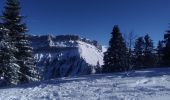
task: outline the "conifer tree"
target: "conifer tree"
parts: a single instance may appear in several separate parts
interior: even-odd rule
[[[148,67],[152,67],[156,64],[156,60],[155,57],[156,57],[154,53],[154,49],[153,42],[149,35],[148,34],[143,37],[145,38],[141,37],[137,38],[135,43],[134,50],[135,65],[135,69],[139,69]]]
[[[163,47],[164,49],[163,45],[163,41],[159,41],[157,47],[157,64],[158,66],[162,66],[163,62],[163,59],[162,61],[163,57]]]
[[[111,34],[112,36],[110,41],[109,42],[109,46],[108,50],[104,53],[104,64],[103,68],[104,72],[110,72],[125,71],[128,69],[127,58],[127,50],[126,45],[119,28],[117,25],[115,25]]]
[[[134,48],[134,52],[135,58],[134,56],[135,62],[135,69],[139,69],[143,67],[144,62],[143,58],[144,54],[143,55],[145,44],[144,46],[144,41],[143,37],[140,37],[136,39]]]
[[[1,26],[0,27],[0,77],[4,79],[3,81],[3,85],[1,82],[0,87],[1,85],[5,86],[10,85],[15,85],[19,83],[19,76],[20,70],[19,72],[19,67],[16,63],[16,59],[14,55],[15,52],[17,52],[16,46],[15,48],[11,43],[11,41],[8,35],[8,30]]]
[[[156,62],[155,63],[156,58],[155,60],[154,49],[153,42],[148,34],[144,36],[144,66],[147,67],[153,67],[154,66]]]
[[[163,52],[163,56],[164,66],[170,66],[170,30],[169,30],[165,33],[164,38],[165,46]]]
[[[20,15],[20,11],[21,9],[19,0],[6,0],[6,6],[4,7],[5,9],[3,13],[3,24],[5,28],[9,30],[9,37],[11,38],[12,42],[12,43],[18,50],[19,51],[15,53],[15,56],[17,60],[17,63],[20,67],[20,76],[19,74],[20,82],[22,83],[26,83],[37,80],[38,77],[36,68],[35,63],[32,52],[32,48],[30,47],[30,43],[27,39],[27,35],[25,33],[27,32],[27,28],[25,23],[22,22],[23,16]]]

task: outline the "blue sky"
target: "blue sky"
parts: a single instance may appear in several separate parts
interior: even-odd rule
[[[25,20],[29,29],[29,34],[53,34],[57,35],[64,34],[77,34],[83,37],[89,38],[90,39],[100,41],[98,42],[104,45],[107,45],[110,38],[110,34],[114,25],[116,24],[120,26],[122,33],[126,34],[132,31],[139,36],[144,35],[147,33],[151,36],[155,43],[159,40],[163,39],[163,34],[168,28],[170,21],[170,0],[21,0],[22,4],[22,15],[27,16]],[[0,8],[2,12],[5,0],[1,0]]]

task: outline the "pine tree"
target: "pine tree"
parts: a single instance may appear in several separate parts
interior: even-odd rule
[[[11,43],[11,41],[8,35],[8,30],[4,28],[1,25],[0,28],[0,76],[2,80],[2,78],[4,79],[3,82],[1,82],[0,86],[15,85],[19,83],[19,76],[20,70],[19,72],[19,67],[16,63],[16,57],[15,59],[14,54],[17,50],[16,47],[14,47]]]
[[[112,35],[111,39],[109,43],[109,46],[108,50],[104,53],[104,64],[103,68],[104,72],[110,72],[125,71],[128,69],[127,58],[127,50],[126,45],[122,36],[122,33],[120,31],[118,26],[116,25],[115,25],[111,34]]]
[[[163,62],[163,59],[162,61],[163,57],[163,47],[164,49],[163,45],[163,41],[159,41],[158,43],[157,50],[157,64],[158,66],[162,66]]]
[[[23,36],[21,40],[18,42],[16,47],[17,47],[19,51],[17,55],[18,60],[19,58],[18,64],[20,65],[20,69],[21,73],[20,78],[21,83],[26,83],[34,81],[37,81],[38,77],[39,78],[37,70],[35,64],[35,59],[33,57],[33,51],[31,46],[30,48],[30,42],[28,41],[26,36]]]
[[[97,61],[97,65],[95,67],[96,73],[101,73],[102,72],[102,68],[99,62],[100,61]]]
[[[154,66],[156,62],[155,63],[156,58],[155,60],[154,49],[153,42],[148,34],[144,36],[144,66],[147,67],[153,67]]]
[[[135,62],[135,69],[139,69],[143,67],[144,65],[143,66],[144,62],[143,58],[144,54],[143,55],[145,44],[144,46],[144,41],[143,37],[140,37],[136,39],[134,49],[134,54],[135,58],[134,56]]]
[[[5,28],[9,30],[9,35],[12,41],[12,43],[18,50],[17,54],[16,52],[15,54],[16,60],[17,58],[17,63],[20,67],[20,72],[21,72],[19,76],[21,84],[22,83],[27,83],[32,81],[37,80],[38,76],[36,68],[35,63],[32,52],[32,48],[30,47],[30,43],[27,39],[27,37],[25,33],[27,32],[26,24],[22,22],[23,16],[20,15],[20,11],[21,9],[19,0],[6,0],[5,12],[4,10],[3,15],[3,24],[5,27]]]
[[[169,30],[165,33],[164,37],[165,45],[165,47],[163,51],[163,57],[164,65],[166,66],[170,66],[170,30]]]

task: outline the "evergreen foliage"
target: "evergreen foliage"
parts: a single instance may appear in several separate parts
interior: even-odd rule
[[[30,46],[30,42],[28,41],[27,36],[25,33],[27,32],[27,28],[25,23],[22,22],[23,16],[20,15],[20,11],[21,9],[19,0],[6,0],[6,6],[4,7],[5,9],[3,13],[2,19],[4,27],[9,30],[9,37],[11,40],[12,42],[10,43],[16,47],[18,51],[13,54],[16,59],[16,63],[18,64],[20,68],[19,79],[20,83],[26,83],[31,82],[37,80],[38,80],[38,73],[36,69],[35,62],[33,56],[32,47]]]
[[[144,44],[145,42],[144,47],[145,45],[144,50],[144,66],[146,67],[150,67],[154,66],[156,62],[154,61],[156,61],[155,57],[154,50],[153,42],[149,35],[148,34],[144,36]]]
[[[141,37],[137,38],[135,43],[134,50],[135,65],[135,69],[145,68],[147,67],[151,67],[155,65],[156,64],[155,57],[156,57],[154,53],[154,49],[153,42],[149,35],[148,34],[143,37],[145,38]]]
[[[11,42],[11,41],[8,34],[9,31],[6,29],[2,27],[0,27],[0,77],[2,77],[4,79],[3,86],[10,85],[14,85],[15,83],[15,85],[19,83],[19,72],[20,74],[19,68],[20,68],[16,63],[16,59],[14,55],[16,51],[17,53],[17,48],[12,45]],[[0,86],[2,85],[1,83]]]
[[[115,25],[111,34],[112,35],[111,39],[109,43],[109,47],[107,51],[104,54],[104,69],[103,67],[104,72],[110,72],[125,71],[128,69],[127,58],[128,54],[127,56],[127,50],[126,45],[122,36],[122,32],[121,34],[119,27],[116,25]]]
[[[164,65],[166,66],[170,66],[170,30],[169,30],[165,33],[164,38],[165,46],[163,52],[163,57]]]
[[[156,52],[157,58],[157,66],[163,66],[163,52],[164,46],[163,45],[163,41],[159,41],[157,47],[157,54]]]
[[[143,58],[144,54],[143,54],[145,46],[144,45],[144,41],[143,37],[138,37],[135,42],[134,50],[134,54],[135,58],[134,56],[135,62],[135,69],[139,69],[139,68],[143,67],[144,59]]]
[[[16,57],[19,59],[18,62],[19,66],[20,64],[20,69],[21,73],[20,78],[21,83],[27,83],[32,81],[36,81],[39,78],[37,70],[35,64],[35,59],[33,57],[33,50],[31,46],[30,48],[30,43],[27,39],[26,36],[22,36],[24,37],[18,42],[16,47],[17,47],[19,51]]]

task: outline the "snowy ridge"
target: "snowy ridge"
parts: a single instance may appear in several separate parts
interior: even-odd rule
[[[44,79],[47,79],[59,77],[73,76],[78,75],[84,75],[100,72],[101,68],[101,65],[103,65],[103,57],[102,46],[97,43],[97,41],[93,41],[83,38],[78,37],[80,36],[70,35],[65,35],[57,36],[46,35],[42,36],[30,36],[29,39],[31,40],[33,48],[35,53],[35,57],[37,61],[37,64],[41,71],[44,77]]]
[[[77,46],[77,42],[75,41],[81,41],[85,43],[90,44],[94,46],[100,50],[102,50],[102,46],[96,41],[95,40],[91,40],[84,38],[80,38],[79,36],[75,35],[61,35],[57,36],[49,35],[43,35],[39,36],[33,35],[35,36],[29,36],[29,38],[33,43],[34,50],[35,49],[43,47],[75,47]]]
[[[125,73],[108,74],[102,75],[94,75],[77,77],[67,78],[62,78],[36,83],[18,86],[16,87],[5,89],[0,89],[0,100],[169,100],[170,96],[170,68],[163,68],[161,69],[150,69],[138,71],[129,72],[128,75]]]

